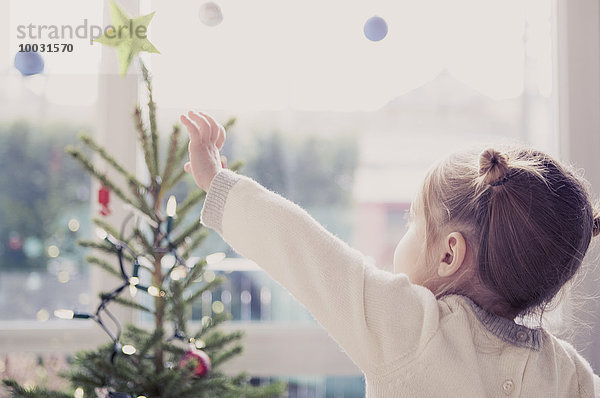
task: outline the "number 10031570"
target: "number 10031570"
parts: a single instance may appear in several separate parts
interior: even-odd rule
[[[19,52],[73,52],[73,44],[69,43],[50,43],[46,44],[44,43],[40,44],[34,43],[36,44],[19,44]]]

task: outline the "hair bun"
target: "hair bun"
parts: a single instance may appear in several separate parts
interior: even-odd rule
[[[479,175],[484,177],[483,182],[492,185],[498,185],[506,181],[508,178],[507,174],[509,169],[508,162],[509,158],[507,154],[503,154],[489,147],[482,152],[479,158]]]

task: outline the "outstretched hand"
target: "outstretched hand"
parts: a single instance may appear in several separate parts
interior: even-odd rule
[[[219,151],[223,146],[226,136],[225,128],[219,124],[209,115],[205,113],[189,111],[187,116],[181,115],[180,119],[187,129],[190,137],[190,141],[188,147],[190,161],[186,162],[184,166],[185,172],[191,173],[197,186],[204,191],[208,191],[211,182],[213,178],[222,168],[221,159]]]

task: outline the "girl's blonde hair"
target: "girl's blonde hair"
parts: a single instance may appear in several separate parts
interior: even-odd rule
[[[542,312],[565,283],[571,279],[579,268],[592,238],[600,233],[600,206],[590,200],[590,184],[572,168],[561,164],[545,153],[530,148],[512,146],[499,151],[494,149],[472,149],[455,153],[442,160],[431,168],[424,179],[419,200],[426,218],[426,253],[437,253],[432,246],[449,231],[460,231],[464,236],[473,267],[439,289],[435,295],[454,293],[467,295],[492,312],[514,316]]]

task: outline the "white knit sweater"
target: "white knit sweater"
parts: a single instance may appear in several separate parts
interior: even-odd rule
[[[255,181],[230,170],[221,170],[212,181],[201,212],[201,224],[216,230],[235,251],[258,264],[302,303],[365,374],[367,397],[600,397],[600,379],[570,344],[553,336],[543,329],[531,329],[486,312],[465,296],[449,295],[437,300],[429,289],[410,283],[406,275],[389,273],[367,263],[365,256],[329,232],[299,206],[263,187]]]

